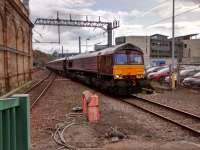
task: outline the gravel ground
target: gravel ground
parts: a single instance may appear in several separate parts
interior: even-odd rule
[[[47,87],[49,83],[51,83],[54,78],[55,78],[55,74],[51,74],[47,79],[45,79],[47,75],[46,74],[44,78],[45,80],[36,87],[29,92],[28,93],[30,97],[30,101],[31,99],[30,104],[32,105],[45,88]]]
[[[34,71],[32,73],[32,82],[26,86],[20,89],[16,94],[20,94],[24,93],[34,85],[41,80],[48,76],[49,72],[48,70],[42,69],[36,68],[38,69],[34,69]]]
[[[76,106],[81,104],[81,94],[84,89],[82,89],[77,85],[72,86],[72,83],[67,80],[63,80],[57,79],[53,84],[48,91],[44,97],[37,103],[32,111],[31,116],[32,142],[32,149],[35,150],[40,150],[46,148],[48,148],[48,150],[53,150],[58,147],[53,141],[51,137],[51,131],[55,131],[55,127],[57,123],[59,123],[63,120],[65,119],[65,115],[70,112],[72,108]]]
[[[148,148],[157,149],[170,149],[174,146],[176,150],[184,145],[187,145],[183,147],[190,147],[199,148],[199,139],[190,135],[190,133],[170,123],[168,123],[152,115],[132,107],[103,94],[96,92],[100,100],[101,120],[97,123],[93,124],[89,124],[82,120],[83,124],[71,127],[64,136],[71,145],[75,145],[78,147],[102,147],[109,150],[112,149],[122,150],[129,149],[150,149]],[[32,150],[40,150],[42,149],[55,150],[60,147],[55,144],[51,137],[57,125],[66,119],[66,115],[71,111],[73,107],[81,105],[81,98],[82,92],[89,89],[89,88],[85,86],[67,79],[60,78],[55,80],[55,81],[48,91],[36,105],[31,113],[31,132]],[[123,135],[124,139],[120,140],[109,136],[111,129],[115,129]],[[111,143],[116,141],[116,143]]]
[[[200,126],[199,127],[200,123],[200,120],[195,118],[178,113],[174,111],[172,111],[168,109],[155,105],[151,103],[149,103],[145,101],[140,100],[132,98],[128,99],[125,100],[135,105],[143,108],[147,110],[151,110],[150,111],[165,117],[182,124],[189,127],[193,128],[193,129],[198,131]]]
[[[139,96],[146,98],[149,100],[161,103],[161,104],[165,104],[172,107],[189,112],[197,115],[200,116],[200,91],[196,90],[188,89],[184,88],[180,88],[173,91],[164,91],[161,93],[157,93],[149,95],[139,94]]]
[[[32,78],[33,82],[38,81],[44,78],[48,75],[49,71],[44,69],[39,69],[32,74]]]
[[[114,118],[113,120],[112,118],[112,124],[120,125],[120,127],[122,127],[123,132],[128,134],[130,137],[134,137],[134,139],[142,139],[145,141],[169,142],[176,141],[180,141],[184,140],[189,141],[194,141],[199,142],[198,138],[191,137],[189,133],[186,131],[184,131],[180,128],[175,125],[166,122],[150,114],[148,114],[136,108],[134,110],[132,107],[114,99],[108,98],[103,96],[102,98],[103,104],[104,102],[103,106],[107,106],[103,109],[105,109],[103,116],[104,117]],[[113,116],[110,117],[111,113]]]

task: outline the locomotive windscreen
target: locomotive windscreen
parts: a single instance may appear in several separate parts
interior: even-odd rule
[[[143,64],[143,59],[142,55],[136,54],[115,54],[114,58],[115,62],[115,64],[120,65],[135,64]]]
[[[127,54],[115,54],[115,64],[121,65],[126,64],[128,63],[128,59]]]
[[[130,59],[129,63],[132,64],[143,64],[143,57],[140,55],[134,54],[130,54],[129,57],[129,61]]]

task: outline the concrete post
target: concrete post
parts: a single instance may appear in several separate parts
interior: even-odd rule
[[[108,47],[112,47],[112,23],[108,23],[107,29],[108,37]]]
[[[81,54],[81,37],[79,35],[79,54]]]
[[[175,0],[172,0],[172,9],[173,7],[172,12],[172,71],[171,69],[172,73],[171,71],[172,77],[171,76],[172,81],[172,89],[175,89],[175,74],[174,70],[175,66],[175,53],[174,55],[175,51]]]

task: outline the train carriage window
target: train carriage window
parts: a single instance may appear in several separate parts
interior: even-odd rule
[[[131,54],[130,56],[129,54],[130,64],[143,64],[143,59],[141,55],[137,55]]]
[[[126,54],[116,54],[115,57],[115,64],[120,64],[118,65],[122,64],[120,65],[127,64],[128,60],[128,58]]]

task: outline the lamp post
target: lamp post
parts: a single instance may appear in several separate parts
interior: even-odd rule
[[[175,63],[175,59],[174,61],[175,57],[174,55],[175,51],[175,0],[171,0],[173,1],[173,5],[172,20],[172,67],[174,70]]]
[[[171,83],[172,87],[170,88],[175,89],[175,75],[174,71],[175,65],[175,0],[172,0],[172,6],[173,4],[172,9],[172,58],[171,73],[171,79],[172,79],[171,81],[172,85]]]
[[[81,37],[79,35],[79,54],[81,54]]]

